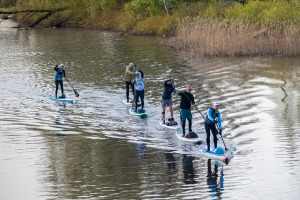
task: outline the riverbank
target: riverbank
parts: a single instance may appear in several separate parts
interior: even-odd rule
[[[25,1],[17,1],[13,8],[17,11],[15,19],[22,27],[71,27],[92,28],[102,30],[116,31],[129,34],[158,36],[169,38],[168,47],[189,53],[191,57],[228,57],[251,56],[300,56],[300,50],[299,46],[300,36],[300,4],[297,0],[285,1],[281,1],[274,4],[273,1],[264,1],[250,0],[241,2],[229,1],[197,2],[192,0],[187,3],[174,3],[167,1],[169,7],[155,0],[132,0],[123,2],[113,1],[105,3],[101,2],[90,4],[84,1],[68,2],[63,2],[58,5],[53,5],[47,1],[36,1],[32,0],[29,2]]]
[[[230,57],[253,56],[300,56],[300,27],[294,25],[290,23],[278,23],[259,25],[252,23],[245,23],[247,22],[240,23],[233,21],[225,23],[223,21],[215,20],[209,20],[197,19],[183,20],[179,23],[176,36],[170,39],[168,45],[172,48],[181,51],[187,52],[192,57]]]
[[[19,23],[18,23],[13,20],[12,21],[13,16],[1,16],[0,14],[0,28],[18,28],[20,27]]]

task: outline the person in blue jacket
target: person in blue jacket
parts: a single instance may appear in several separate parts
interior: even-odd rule
[[[57,94],[59,85],[60,85],[62,95],[58,98],[65,98],[63,87],[63,77],[67,76],[66,75],[64,68],[64,65],[62,64],[58,65],[56,65],[54,69],[56,71],[55,74],[55,84],[56,88],[55,91],[55,98],[57,98]]]
[[[219,108],[220,104],[217,102],[215,102],[212,107],[210,107],[207,111],[207,115],[205,119],[206,140],[207,146],[207,151],[210,151],[210,133],[211,131],[214,139],[214,147],[217,148],[217,136],[218,132],[221,136],[222,134],[222,129],[221,112],[220,113]],[[216,124],[218,124],[218,129],[217,131]]]

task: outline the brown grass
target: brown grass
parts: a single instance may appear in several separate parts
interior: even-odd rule
[[[244,22],[245,23],[228,22],[205,19],[192,19],[186,18],[179,23],[176,36],[170,40],[169,45],[174,48],[188,52],[194,57],[209,56],[220,56],[224,57],[245,56],[269,55],[274,56],[296,56],[300,55],[300,27],[293,25],[290,23],[281,23],[269,25],[260,25]]]

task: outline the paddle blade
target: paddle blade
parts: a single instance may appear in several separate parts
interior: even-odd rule
[[[75,96],[78,97],[79,97],[79,93],[75,90],[74,89]]]

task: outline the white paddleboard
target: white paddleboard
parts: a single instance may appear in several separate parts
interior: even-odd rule
[[[164,127],[167,128],[171,129],[175,129],[180,128],[179,124],[175,125],[171,125],[163,124],[162,120],[159,120],[159,124]]]
[[[124,104],[129,106],[132,105],[131,101],[133,101],[132,98],[131,100],[130,98],[128,103],[126,98],[123,98],[122,100]]]
[[[176,134],[177,138],[183,141],[190,142],[196,142],[200,140],[200,138],[188,138],[182,137],[182,128],[180,127],[176,129]]]

